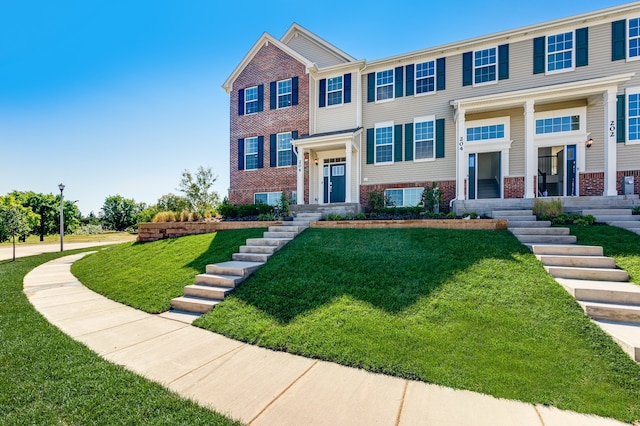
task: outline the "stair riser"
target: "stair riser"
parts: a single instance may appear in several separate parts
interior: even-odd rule
[[[300,232],[305,228],[296,226],[290,225],[292,226],[270,226],[268,229],[269,232],[294,232],[298,233]]]
[[[536,244],[574,244],[577,240],[576,236],[568,235],[564,236],[544,235],[516,235],[516,237],[519,241],[523,243]]]
[[[569,228],[550,228],[552,227],[546,228],[526,228],[514,228],[510,231],[515,235],[569,235]]]
[[[533,214],[532,210],[507,210],[499,211],[497,210],[492,212],[492,216],[493,218],[497,218],[499,216],[532,216]]]
[[[297,234],[296,232],[264,232],[264,235],[263,233],[264,238],[289,238],[293,239]]]
[[[614,221],[612,222],[607,222],[607,224],[611,226],[615,226],[625,228],[629,228],[640,229],[640,221]]]
[[[240,246],[239,248],[239,252],[242,253],[247,253],[268,254],[273,254],[281,247],[277,246]]]
[[[628,281],[628,275],[626,271],[620,270],[605,270],[596,268],[592,269],[587,268],[583,269],[575,269],[553,266],[545,266],[545,268],[550,275],[557,278],[564,278],[588,280],[611,281],[616,281],[621,282]]]
[[[178,301],[172,300],[171,304],[171,308],[177,310],[196,313],[202,313],[200,314],[206,313],[212,310],[213,306],[202,304],[195,302]]]
[[[537,255],[538,259],[546,266],[560,266],[575,267],[598,268],[608,268],[610,269],[615,268],[615,259],[604,257],[591,257],[571,256],[567,257],[547,255]]]
[[[588,210],[582,210],[582,215],[602,216],[625,215],[632,215],[632,209],[590,209]]]
[[[196,277],[196,284],[199,285],[218,286],[223,287],[234,288],[247,278],[245,277],[237,277],[233,279],[228,278],[214,275],[206,274],[201,274]]]
[[[587,289],[576,288],[573,295],[577,299],[583,301],[587,301],[607,303],[612,303],[634,305],[640,306],[640,294],[629,292],[609,290]]]
[[[230,289],[223,290],[219,289],[211,289],[204,286],[186,286],[184,289],[184,295],[187,296],[197,297],[214,300],[224,300],[225,296],[232,290]]]
[[[602,247],[596,246],[564,246],[560,245],[556,246],[534,245],[533,250],[534,254],[539,255],[572,255],[579,256],[583,255],[588,256],[603,256],[603,251]]]
[[[550,227],[551,223],[550,221],[530,221],[532,222],[524,221],[512,221],[507,224],[508,229],[517,228],[545,228]]]
[[[246,239],[246,246],[282,246],[289,242],[292,239],[283,237],[281,238],[256,238]]]
[[[240,268],[232,268],[222,267],[214,264],[212,265],[206,265],[206,273],[210,274],[227,275],[232,275],[240,277],[247,277],[256,270],[262,265],[252,267]]]
[[[267,262],[271,254],[248,253],[234,253],[231,258],[235,261],[263,262],[262,263]]]
[[[610,215],[606,216],[597,216],[596,219],[597,222],[603,222],[624,221],[628,221],[632,222],[636,221],[640,221],[640,215],[633,215],[635,216],[630,215],[626,216],[618,215]]]
[[[535,221],[537,217],[533,216],[497,216],[493,218],[496,219],[506,219],[511,222],[528,221]]]
[[[626,309],[623,307],[599,307],[586,305],[584,309],[587,315],[592,319],[624,322],[640,324],[640,312],[636,310]]]

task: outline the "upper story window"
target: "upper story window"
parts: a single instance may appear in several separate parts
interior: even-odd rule
[[[547,37],[547,71],[551,72],[563,70],[573,69],[574,36],[573,32],[567,32]]]
[[[504,139],[505,135],[505,124],[492,124],[490,125],[486,125],[475,127],[471,127],[467,128],[467,141],[479,141],[495,139]]]
[[[288,107],[292,105],[292,82],[291,78],[286,80],[278,81],[277,84],[277,108],[283,108]]]
[[[343,98],[343,79],[342,75],[337,77],[327,79],[327,106],[342,104]]]
[[[250,138],[245,138],[245,150],[244,148],[245,156],[245,170],[252,170],[258,168],[258,137],[252,137]]]
[[[429,61],[422,63],[416,64],[415,78],[416,94],[429,93],[435,92],[435,61]]]
[[[288,166],[292,165],[292,158],[291,131],[286,133],[281,133],[277,134],[277,166],[280,167]]]
[[[394,69],[376,72],[376,101],[379,101],[389,99],[393,99],[394,95],[394,70]]]
[[[401,188],[397,189],[385,189],[385,195],[388,200],[390,205],[397,207],[413,207],[417,206],[422,202],[422,198],[423,188]]]
[[[566,132],[580,130],[580,115],[570,115],[572,116],[567,116],[539,119],[536,120],[536,134],[542,134]]]
[[[628,142],[640,142],[640,88],[627,90],[627,116],[628,138]]]
[[[640,18],[628,19],[628,55],[629,59],[640,58]]]
[[[244,90],[245,114],[250,114],[258,112],[259,108],[258,107],[259,103],[258,100],[258,86],[254,86]]]
[[[496,73],[497,61],[496,48],[490,48],[488,49],[480,50],[474,52],[474,84],[479,84],[496,81]]]
[[[414,159],[417,160],[435,159],[435,117],[431,116],[432,117],[422,117],[414,119]]]
[[[393,123],[389,122],[387,123],[382,123],[375,126],[375,162],[376,164],[393,162]]]

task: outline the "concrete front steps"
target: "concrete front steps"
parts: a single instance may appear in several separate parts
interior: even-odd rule
[[[631,209],[590,209],[588,210],[582,210],[582,215],[591,215],[595,217],[597,222],[602,222],[612,226],[624,228],[640,235],[640,215],[633,215]]]
[[[269,258],[301,232],[308,227],[310,221],[320,219],[320,214],[299,213],[293,221],[284,221],[282,226],[272,226],[264,233],[262,238],[252,238],[247,240],[245,245],[239,247],[239,252],[233,254],[231,261],[208,265],[204,274],[197,274],[194,285],[189,285],[184,288],[184,295],[171,301],[171,311],[182,312],[198,315],[208,312],[224,299],[231,292],[255,271],[267,262]],[[196,316],[188,317],[191,322]]]
[[[526,245],[537,244],[572,244],[576,242],[576,237],[569,234],[569,229],[565,228],[551,227],[551,221],[537,221],[536,217],[531,210],[505,210],[501,211],[493,211],[491,215],[494,219],[508,219],[507,227],[516,237],[522,243]]]

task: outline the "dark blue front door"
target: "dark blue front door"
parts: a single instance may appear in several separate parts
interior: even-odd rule
[[[328,164],[324,166],[324,199],[325,203],[340,203],[345,202],[346,187],[345,174],[345,164],[336,163],[338,164]]]
[[[576,179],[576,145],[567,145],[567,159],[566,157],[567,164],[567,175],[566,186],[567,184],[566,193],[569,196],[577,196]]]

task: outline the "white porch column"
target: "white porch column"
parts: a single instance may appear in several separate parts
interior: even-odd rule
[[[351,203],[352,184],[351,180],[352,168],[352,156],[351,141],[345,142],[345,156],[346,160],[345,165],[345,203]]]
[[[537,154],[534,143],[535,132],[534,107],[534,100],[527,100],[524,107],[525,123],[525,136],[524,140],[525,148],[525,189],[524,198],[535,198],[534,177],[538,175],[537,158]]]
[[[304,204],[304,163],[305,149],[297,148],[297,190],[297,200],[296,204],[300,205]]]
[[[616,89],[609,89],[604,95],[604,116],[605,126],[604,133],[605,137],[603,142],[604,146],[604,196],[617,196],[616,184],[617,170],[617,148],[616,141],[617,137],[616,120],[616,104],[617,96]]]
[[[454,118],[456,122],[456,165],[456,200],[466,200],[465,185],[465,179],[468,173],[468,166],[465,151],[466,136],[465,119],[465,109],[458,107],[455,114]]]

